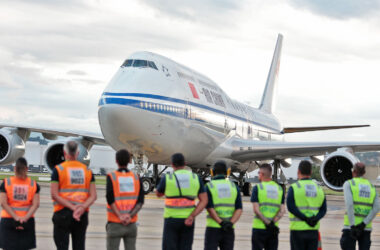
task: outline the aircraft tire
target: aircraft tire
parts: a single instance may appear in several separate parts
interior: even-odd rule
[[[151,180],[149,179],[151,178],[147,178],[143,177],[141,180],[144,193],[145,194],[146,194],[150,193],[153,189],[153,185]]]
[[[252,186],[253,185],[249,182],[244,182],[242,189],[243,195],[246,196],[251,196]]]

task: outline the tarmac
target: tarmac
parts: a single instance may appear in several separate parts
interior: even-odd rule
[[[145,196],[145,203],[139,214],[138,225],[137,249],[148,249],[150,250],[161,249],[162,234],[163,226],[163,216],[164,198],[158,198],[152,193]],[[322,245],[324,250],[330,250],[340,249],[339,241],[343,224],[344,206],[344,201],[343,196],[332,196],[327,196],[328,212],[321,222],[321,227]],[[106,249],[106,235],[105,230],[106,220],[106,208],[105,189],[103,185],[97,188],[98,199],[90,210],[89,226],[87,232],[86,249],[91,250],[97,250]],[[51,220],[53,211],[52,202],[50,196],[50,188],[49,184],[41,184],[41,199],[40,206],[35,215],[36,221],[37,249],[44,250],[50,250],[55,249],[52,232],[53,232],[53,226]],[[235,249],[251,249],[251,230],[253,215],[253,209],[248,197],[243,197],[243,213],[235,228]],[[193,249],[203,249],[206,218],[206,213],[205,211],[196,218],[196,226],[194,238]],[[283,250],[290,249],[289,236],[289,223],[287,212],[280,222],[279,249]],[[371,249],[380,249],[380,217],[376,217],[373,223],[372,241],[372,245]],[[119,249],[124,249],[122,242]]]

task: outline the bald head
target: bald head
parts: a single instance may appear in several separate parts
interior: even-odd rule
[[[356,163],[353,168],[353,176],[356,177],[361,177],[366,173],[365,168],[365,164],[360,162],[358,163]]]

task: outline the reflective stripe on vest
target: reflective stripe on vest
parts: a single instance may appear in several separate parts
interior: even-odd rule
[[[218,179],[216,180],[212,180],[208,183],[206,185],[210,191],[214,208],[219,217],[223,220],[229,221],[232,217],[235,210],[235,203],[238,195],[236,187],[234,183],[228,180],[224,179]],[[221,228],[221,226],[213,219],[209,215],[207,212],[207,218],[206,227]]]
[[[349,181],[351,191],[353,200],[354,209],[355,225],[360,224],[365,219],[372,209],[374,200],[376,195],[376,191],[370,181],[364,178],[358,177],[360,178],[354,178]],[[344,216],[344,228],[350,229],[350,225],[351,226],[346,212]],[[368,224],[366,226],[367,230],[372,228],[372,222]]]
[[[283,195],[283,191],[282,187],[272,180],[267,182],[262,182],[257,185],[258,198],[259,208],[263,216],[269,220],[273,220],[273,219],[277,214],[280,209]],[[257,229],[265,229],[266,227],[264,222],[257,216],[255,216],[252,223],[252,228]],[[279,222],[276,222],[277,227]]]
[[[313,216],[317,214],[324,201],[325,197],[323,191],[314,181],[310,180],[300,180],[291,185],[294,195],[295,204],[298,209],[307,217]],[[296,217],[291,213],[289,211],[290,230],[319,230],[320,223],[318,222],[315,227],[311,227],[305,222]]]
[[[130,171],[126,172],[114,171],[109,174],[112,184],[115,201],[114,203],[121,214],[131,213],[137,202],[140,191],[140,181],[138,175]],[[117,215],[114,213],[109,204],[107,204],[107,217],[109,222],[122,223],[121,222]],[[137,214],[131,218],[131,223],[136,222],[138,218]]]
[[[66,161],[56,166],[59,178],[59,184],[58,194],[63,198],[69,201],[73,204],[81,204],[86,201],[89,196],[89,192],[92,175],[92,171],[88,170],[87,166],[83,164],[78,161]],[[54,212],[59,211],[65,207],[53,200]]]
[[[22,217],[26,215],[30,208],[31,208],[34,196],[37,190],[37,186],[36,182],[32,180],[28,177],[26,179],[22,179],[15,177],[10,177],[5,180],[4,185],[7,197],[8,203],[11,208],[18,216]],[[1,213],[1,218],[13,218],[4,208]]]
[[[192,212],[195,208],[195,198],[197,197],[200,186],[199,180],[197,176],[189,170],[181,169],[174,172],[176,173],[165,174],[165,199],[164,218],[187,218]],[[177,185],[177,179],[181,189],[181,193]]]

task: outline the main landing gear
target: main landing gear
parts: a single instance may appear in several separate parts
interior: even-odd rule
[[[158,164],[152,164],[148,166],[147,169],[146,173],[141,177],[142,185],[144,193],[147,194],[153,191],[156,186],[158,185],[162,174],[168,167],[169,166],[165,166],[163,170],[159,171],[158,166]],[[149,170],[152,165],[153,170],[152,172],[150,171]]]

